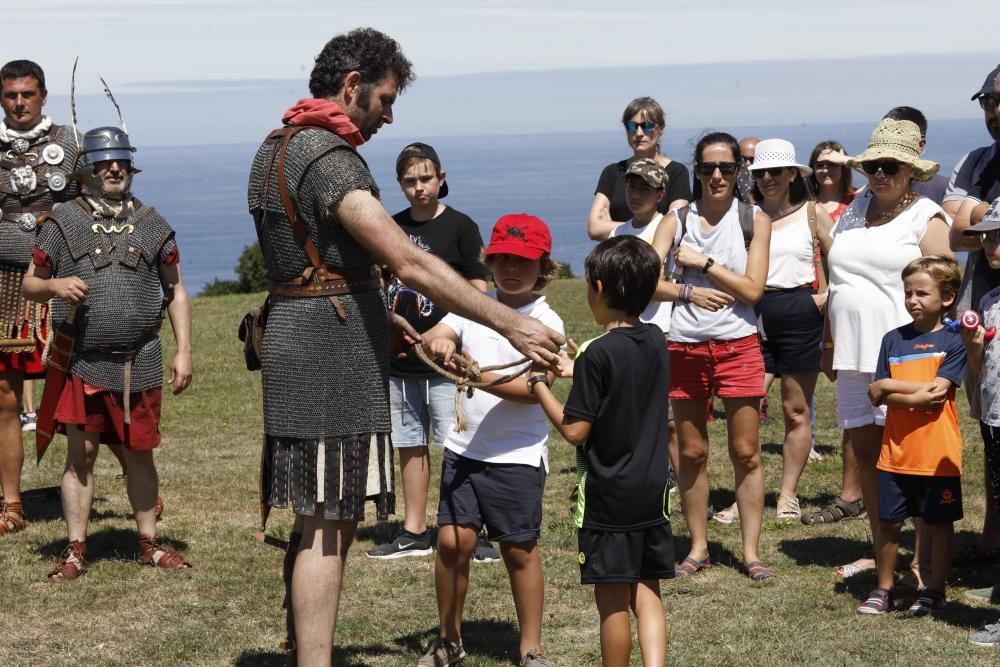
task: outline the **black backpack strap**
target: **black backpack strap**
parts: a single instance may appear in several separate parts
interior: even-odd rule
[[[748,249],[752,240],[754,232],[754,206],[738,199],[738,212],[739,222],[744,238],[745,248]]]
[[[690,204],[688,204],[675,210],[675,215],[677,216],[680,233],[680,239],[683,239],[686,232],[686,220],[690,211]]]

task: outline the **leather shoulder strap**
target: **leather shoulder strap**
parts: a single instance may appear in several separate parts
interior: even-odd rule
[[[285,212],[291,224],[294,234],[307,255],[314,270],[320,274],[325,273],[325,268],[320,258],[317,248],[310,238],[307,231],[298,218],[296,209],[287,188],[284,166],[288,145],[292,137],[300,131],[307,128],[304,126],[282,128],[269,133],[268,139],[281,139],[277,154],[277,174],[279,192]]]
[[[754,233],[754,211],[752,205],[738,199],[738,214],[740,226],[743,234],[745,247],[747,250],[751,243]]]

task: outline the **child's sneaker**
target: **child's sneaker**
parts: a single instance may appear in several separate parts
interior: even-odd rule
[[[925,589],[911,606],[908,611],[915,616],[922,616],[939,612],[944,609],[946,602],[946,598],[943,593],[930,589]]]
[[[863,615],[884,615],[893,609],[894,602],[892,591],[884,589],[878,588],[871,592],[865,602],[857,608],[857,613]]]
[[[473,557],[475,562],[480,563],[489,563],[501,561],[501,556],[497,550],[491,544],[485,533],[481,532],[478,537]]]
[[[442,637],[437,637],[426,652],[417,663],[418,667],[446,667],[456,664],[466,657],[466,653],[463,648],[461,642],[456,644]]]
[[[980,646],[985,646],[990,647],[1000,645],[1000,622],[996,622],[998,623],[985,625],[984,628],[970,634],[969,641],[975,645]]]
[[[414,534],[404,529],[397,533],[389,542],[380,544],[365,553],[369,558],[386,560],[407,557],[413,557],[430,555],[433,551],[431,543],[431,534],[429,529],[420,534]]]
[[[37,418],[37,413],[33,411],[31,412],[22,412],[19,416],[21,428],[22,432],[32,432],[36,430]]]

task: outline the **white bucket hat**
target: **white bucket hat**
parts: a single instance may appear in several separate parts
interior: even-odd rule
[[[750,167],[751,172],[778,167],[797,167],[803,177],[808,177],[813,173],[813,169],[796,161],[795,150],[791,142],[776,138],[761,141],[757,143],[754,154],[754,161]]]

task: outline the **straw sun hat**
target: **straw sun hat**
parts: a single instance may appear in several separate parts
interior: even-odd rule
[[[919,128],[915,123],[908,121],[899,121],[887,118],[882,120],[873,132],[866,150],[859,155],[849,158],[847,163],[850,167],[860,170],[863,162],[891,159],[912,166],[914,179],[921,181],[930,181],[939,169],[941,165],[929,160],[921,159],[921,136]]]

